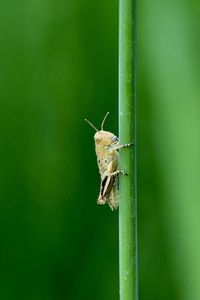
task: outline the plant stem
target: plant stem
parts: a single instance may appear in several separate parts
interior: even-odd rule
[[[132,142],[134,141],[134,146],[120,151],[120,168],[124,171],[128,173],[128,176],[120,176],[120,182],[119,186],[120,194],[119,217],[119,250],[120,278],[120,300],[138,300],[138,286],[137,263],[137,213],[136,190],[136,49],[135,45],[136,41],[135,31],[136,15],[136,0],[119,0],[119,138],[121,144]]]

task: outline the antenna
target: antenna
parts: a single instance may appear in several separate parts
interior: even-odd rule
[[[100,131],[88,120],[86,118],[85,121],[94,129],[95,129],[96,132]]]
[[[109,113],[110,112],[107,112],[102,122],[101,126],[101,130],[103,130],[103,126],[107,117]]]

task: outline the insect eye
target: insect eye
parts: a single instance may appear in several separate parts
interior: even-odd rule
[[[113,142],[115,142],[119,140],[116,136],[113,136],[112,139]]]

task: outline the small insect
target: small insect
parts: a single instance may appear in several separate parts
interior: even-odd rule
[[[119,190],[118,188],[119,174],[128,175],[123,171],[119,169],[118,159],[119,155],[118,150],[122,148],[128,147],[133,145],[133,143],[126,144],[120,145],[117,137],[113,133],[103,130],[104,124],[109,112],[107,112],[101,124],[101,130],[98,130],[91,122],[86,119],[85,120],[96,132],[94,136],[97,159],[98,166],[101,178],[100,191],[97,201],[98,204],[103,205],[106,203],[109,205],[112,210],[117,209],[119,202]]]

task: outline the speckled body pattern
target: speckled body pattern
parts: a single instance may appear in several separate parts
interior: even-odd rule
[[[119,154],[115,147],[118,143],[118,138],[113,134],[109,132],[105,131],[99,131],[94,135],[97,161],[101,178],[100,193],[97,202],[99,204],[103,204],[108,203],[112,210],[117,208],[119,200],[118,185],[118,174],[111,175],[118,170],[118,158]]]
[[[118,163],[119,149],[131,146],[132,144],[128,144],[120,145],[116,136],[110,132],[103,130],[103,126],[106,119],[109,113],[107,113],[104,118],[101,125],[101,130],[98,130],[91,122],[86,119],[85,120],[90,126],[94,128],[96,132],[94,136],[96,153],[97,157],[97,161],[101,178],[100,192],[97,201],[98,204],[102,205],[106,203],[109,205],[112,210],[116,209],[119,204],[119,192],[118,188],[119,174],[128,175],[119,169]]]

